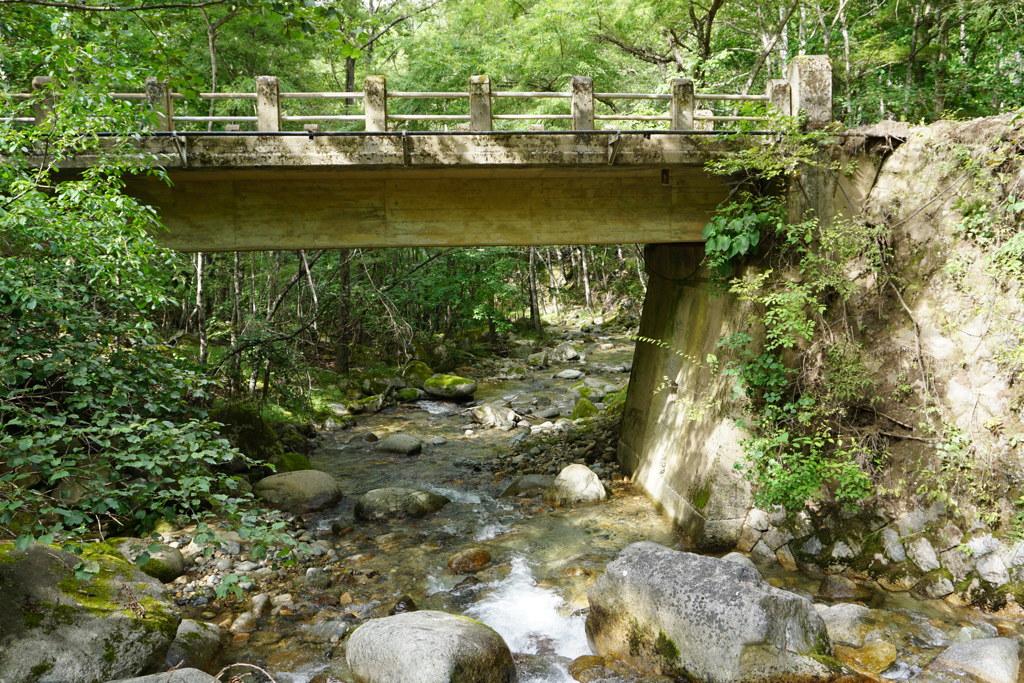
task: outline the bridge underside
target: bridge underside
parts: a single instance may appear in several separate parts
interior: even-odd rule
[[[686,242],[701,241],[701,230],[727,190],[717,178],[707,176],[700,167],[677,167],[664,172],[659,168],[429,169],[345,170],[288,169],[169,171],[173,185],[142,177],[129,182],[127,191],[157,208],[169,231],[159,238],[166,246],[183,251],[215,251],[373,247],[517,245]]]

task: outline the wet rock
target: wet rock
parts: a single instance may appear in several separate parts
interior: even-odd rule
[[[502,492],[501,497],[510,497],[517,496],[524,493],[538,493],[546,489],[552,485],[555,478],[549,475],[530,474],[518,477]]]
[[[939,599],[951,594],[954,590],[954,586],[951,580],[940,571],[932,573],[925,577],[914,587],[914,591],[928,598],[935,599]]]
[[[816,614],[809,600],[768,585],[754,569],[731,562],[669,549],[647,541],[629,545],[588,592],[591,610],[586,622],[587,636],[595,653],[631,660],[645,673],[686,672],[687,677],[721,683],[770,680],[830,680],[831,670],[806,654],[831,654],[824,623]]]
[[[177,667],[210,670],[216,665],[218,656],[230,637],[228,633],[218,625],[185,619],[179,626],[174,640],[167,653],[164,666],[168,669]]]
[[[331,587],[333,582],[330,574],[320,567],[309,567],[306,571],[304,578],[304,582],[307,588],[318,590],[325,590]]]
[[[0,544],[0,671],[0,681],[104,681],[130,677],[159,669],[181,621],[177,609],[166,597],[162,583],[134,568],[111,544],[87,544],[80,556],[42,545],[32,545],[21,551],[14,550],[12,544]],[[73,568],[82,560],[98,562],[99,572],[89,583],[75,578]],[[134,612],[128,606],[137,604],[145,609]],[[96,592],[95,586],[103,586],[102,592]]]
[[[406,517],[421,517],[437,511],[450,502],[446,497],[426,491],[400,487],[387,487],[370,491],[360,496],[355,505],[354,513],[357,520],[364,521],[373,521]]]
[[[545,419],[550,419],[557,418],[560,414],[560,410],[556,407],[552,406],[533,412],[537,417]]]
[[[1009,638],[989,638],[958,643],[950,646],[930,663],[918,679],[940,683],[963,681],[965,683],[1017,683],[1020,668],[1019,655],[1019,645],[1017,641]]]
[[[468,379],[453,375],[443,375],[439,374],[431,377],[424,382],[424,390],[431,395],[448,399],[458,399],[467,398],[473,395],[477,388],[476,382]]]
[[[749,567],[757,571],[757,567],[751,559],[741,553],[735,552],[730,552],[722,557],[721,559],[727,561],[734,562],[741,565]]]
[[[419,454],[422,450],[422,442],[418,438],[401,433],[396,433],[387,436],[376,446],[377,450],[405,455],[414,455]]]
[[[492,403],[473,408],[472,412],[474,417],[481,425],[501,428],[513,426],[517,414],[506,405],[501,403]]]
[[[882,532],[882,538],[884,551],[888,558],[894,562],[903,562],[906,558],[906,553],[898,532],[891,527],[887,527]]]
[[[839,645],[835,646],[835,658],[857,671],[878,674],[886,670],[895,662],[897,655],[897,650],[894,644],[884,641],[873,641],[860,648],[855,648]]]
[[[463,597],[473,593],[482,585],[482,582],[474,576],[468,576],[452,588],[450,592],[451,594],[459,597]]]
[[[470,548],[459,552],[452,556],[448,561],[447,565],[450,570],[457,573],[468,573],[478,571],[488,566],[491,561],[491,556],[489,552],[482,548]]]
[[[395,603],[389,611],[389,616],[409,612],[417,611],[418,607],[414,601],[410,596],[404,595]]]
[[[303,514],[332,507],[342,499],[342,490],[337,480],[328,473],[315,470],[304,470],[272,475],[260,480],[254,487],[254,494],[272,507],[296,514]]]
[[[599,683],[606,680],[615,680],[615,671],[606,666],[604,657],[593,655],[584,655],[573,660],[568,667],[568,672],[574,680],[580,683]]]
[[[576,503],[603,500],[607,498],[607,493],[597,474],[584,465],[573,464],[563,468],[552,484],[544,493],[544,501],[553,506],[571,505]]]
[[[788,546],[783,546],[776,550],[776,559],[780,565],[785,571],[794,572],[798,570],[798,564],[794,555]]]
[[[824,578],[818,588],[816,597],[827,600],[836,601],[860,601],[867,600],[872,596],[870,591],[845,577],[834,575],[829,575]]]
[[[232,622],[230,626],[230,630],[235,633],[246,633],[255,630],[258,619],[258,617],[250,612],[244,612],[236,617]]]
[[[834,644],[844,644],[856,648],[861,647],[864,643],[865,635],[872,628],[867,621],[872,611],[864,606],[851,603],[845,603],[832,606],[816,605],[815,608],[825,625],[829,637]]]
[[[417,611],[367,621],[353,632],[347,643],[346,658],[354,676],[365,683],[436,683],[456,680],[461,683],[515,683],[516,668],[508,647],[500,636],[487,626],[470,619],[436,611]]]

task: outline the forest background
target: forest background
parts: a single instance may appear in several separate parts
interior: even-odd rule
[[[0,0],[0,141],[0,270],[0,533],[27,541],[115,529],[139,531],[179,515],[248,515],[244,492],[228,474],[241,456],[219,439],[208,412],[219,401],[255,402],[266,419],[324,419],[329,402],[345,395],[344,373],[419,358],[441,371],[471,356],[474,344],[497,340],[497,333],[541,334],[541,310],[552,316],[579,305],[626,321],[640,310],[644,287],[642,253],[635,245],[526,248],[352,250],[183,255],[160,250],[152,239],[160,218],[120,192],[123,173],[161,170],[121,148],[82,178],[57,182],[52,167],[64,156],[96,146],[99,132],[142,130],[152,114],[103,93],[140,91],[147,76],[163,80],[188,97],[178,114],[249,115],[252,102],[199,101],[196,92],[252,92],[256,75],[276,75],[286,91],[354,91],[368,74],[383,74],[393,90],[463,90],[470,75],[487,73],[498,90],[565,91],[573,75],[592,76],[599,91],[665,93],[672,77],[693,77],[699,92],[760,92],[796,54],[827,54],[834,60],[836,118],[849,127],[888,118],[915,121],[990,115],[1024,106],[1024,39],[1019,32],[1024,2],[881,0],[688,1],[614,0],[600,4],[567,0],[390,0],[365,2],[228,0],[86,3],[51,0]],[[9,97],[29,91],[34,76],[52,78],[37,99],[58,93],[45,126],[22,126],[12,119],[29,115],[37,101]],[[394,113],[451,113],[457,105],[408,100],[394,106]],[[546,100],[528,105],[534,113],[551,113],[565,102]],[[627,113],[659,113],[649,101],[634,101]],[[29,152],[45,148],[50,162],[32,167]],[[339,114],[358,112],[356,102],[332,101]]]

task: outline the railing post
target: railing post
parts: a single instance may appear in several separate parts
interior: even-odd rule
[[[490,76],[485,75],[476,75],[469,78],[468,86],[470,119],[470,130],[479,131],[489,131],[493,129]]]
[[[694,126],[695,94],[693,80],[688,78],[678,78],[672,80],[671,87],[671,126],[673,130],[692,130]]]
[[[387,95],[386,78],[382,76],[369,76],[365,78],[364,89],[365,131],[382,132],[387,130]]]
[[[806,115],[808,129],[820,129],[832,121],[832,65],[829,57],[821,55],[804,55],[793,58],[788,67],[788,79],[791,89],[791,112],[795,115],[802,112]]]
[[[594,130],[594,108],[593,99],[594,87],[592,78],[584,76],[574,76],[571,81],[572,101],[571,107],[573,130]]]
[[[709,117],[714,115],[713,111],[705,109],[695,110],[693,128],[695,130],[712,131],[715,129],[715,122],[712,120],[697,120],[697,116],[704,117]]]
[[[53,95],[50,93],[37,100],[33,107],[33,115],[36,126],[42,125],[51,114],[53,106]],[[48,76],[37,76],[33,78],[31,85],[33,91],[37,92],[44,91],[52,79]]]
[[[167,81],[160,81],[151,76],[146,79],[145,88],[147,104],[157,114],[157,130],[164,131],[174,131],[173,108],[173,102]]]
[[[767,82],[766,93],[768,97],[769,108],[778,114],[785,116],[792,116],[792,93],[790,83],[783,79],[772,79]]]
[[[256,81],[257,109],[257,131],[277,132],[281,130],[281,123],[279,79],[273,76],[257,76]]]

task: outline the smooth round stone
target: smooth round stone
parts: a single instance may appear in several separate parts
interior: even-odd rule
[[[491,561],[491,556],[489,552],[482,548],[469,548],[453,555],[448,562],[448,568],[454,572],[459,573],[468,573],[478,571],[488,566]]]

